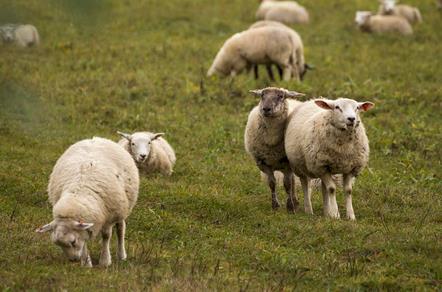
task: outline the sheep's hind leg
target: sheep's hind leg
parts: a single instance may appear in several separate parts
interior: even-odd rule
[[[254,64],[253,66],[254,72],[254,76],[256,80],[259,78],[259,69],[257,64]]]
[[[283,80],[285,81],[289,81],[291,78],[292,73],[292,69],[291,66],[284,66],[283,71]]]
[[[126,224],[124,220],[122,220],[116,224],[117,233],[118,245],[117,255],[120,261],[121,260],[126,260],[127,256],[125,248],[125,234]]]
[[[112,225],[103,227],[102,232],[102,242],[101,253],[99,261],[99,265],[105,267],[111,265],[110,243],[110,241],[112,233]]]
[[[341,217],[340,216],[336,200],[336,186],[331,175],[329,174],[325,174],[325,175],[321,177],[324,205],[324,215],[333,218],[339,219]]]
[[[313,211],[312,207],[311,198],[310,179],[306,176],[301,176],[300,179],[304,195],[304,209],[305,213],[313,215]]]
[[[292,172],[284,172],[284,187],[288,197],[287,198],[287,202],[286,207],[288,212],[293,213],[295,212],[295,210],[299,205],[299,203],[297,199],[295,189],[294,176]]]
[[[346,215],[349,220],[356,220],[356,219],[353,208],[352,201],[352,190],[353,176],[350,174],[344,174],[343,177],[343,186],[345,195],[346,205]]]
[[[269,77],[271,81],[275,81],[274,75],[272,69],[271,65],[269,64],[267,64],[266,67],[267,72]]]

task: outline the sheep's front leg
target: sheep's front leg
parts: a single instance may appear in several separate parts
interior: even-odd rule
[[[88,251],[87,244],[85,241],[82,251],[82,254],[80,260],[81,266],[90,267],[92,267],[92,262]]]
[[[254,64],[253,66],[254,72],[254,76],[256,80],[259,78],[259,69],[257,64]]]
[[[324,205],[324,215],[333,218],[339,219],[340,217],[336,199],[336,186],[332,177],[329,173],[328,173],[321,177]]]
[[[126,224],[124,220],[122,220],[116,224],[117,233],[118,245],[117,255],[120,260],[126,260],[127,256],[125,248],[125,234]]]
[[[286,207],[288,212],[294,213],[296,208],[299,206],[299,203],[296,196],[295,189],[294,176],[292,172],[288,171],[289,172],[284,172],[284,187],[287,194],[288,195]]]
[[[263,163],[258,162],[258,166],[261,171],[266,174],[268,185],[271,191],[272,197],[272,208],[275,210],[279,208],[280,204],[277,197],[276,190],[276,181],[273,170],[269,167]]]
[[[312,207],[311,198],[310,179],[306,176],[301,176],[300,179],[304,195],[304,207],[305,213],[314,215],[313,214],[313,210]]]
[[[102,244],[100,257],[99,261],[99,265],[102,266],[106,267],[110,265],[111,263],[110,245],[110,241],[112,233],[112,227],[111,225],[109,226],[104,226],[101,232],[102,234]]]
[[[348,219],[351,220],[356,220],[353,208],[352,201],[352,190],[353,176],[350,174],[344,174],[343,177],[343,186],[345,195],[346,205],[346,214]]]
[[[283,80],[285,81],[289,81],[291,78],[292,73],[292,69],[291,66],[284,66],[283,71]]]
[[[272,69],[271,65],[269,64],[267,64],[266,67],[267,72],[269,77],[271,81],[275,81],[274,75]]]

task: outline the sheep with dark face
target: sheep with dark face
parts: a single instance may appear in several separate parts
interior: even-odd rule
[[[298,203],[294,190],[294,177],[287,159],[284,148],[284,131],[288,114],[302,102],[289,99],[296,97],[303,96],[304,94],[288,90],[281,88],[270,87],[258,90],[253,90],[250,92],[261,98],[259,104],[253,108],[249,115],[245,131],[245,149],[255,161],[258,167],[267,177],[268,184],[270,188],[272,197],[272,208],[276,209],[280,207],[276,192],[276,182],[274,172],[278,170],[284,173],[284,186],[288,195],[287,204],[287,210],[293,213]]]
[[[162,137],[165,133],[138,132],[131,134],[129,134],[118,132],[122,138],[118,143],[131,154],[141,172],[147,174],[156,172],[160,172],[164,175],[171,175],[173,172],[173,167],[176,161],[175,152],[168,142]]]

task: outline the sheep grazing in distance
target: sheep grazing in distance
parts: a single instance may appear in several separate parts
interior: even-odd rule
[[[168,142],[162,137],[165,133],[137,132],[130,134],[119,132],[117,133],[123,138],[117,143],[131,154],[139,169],[143,173],[148,174],[156,172],[159,172],[164,175],[170,176],[173,172],[173,168],[176,161],[175,152]]]
[[[304,194],[304,204],[306,213],[313,213],[309,183],[311,178],[320,178],[322,183],[323,202],[325,215],[334,218],[340,217],[336,200],[336,185],[332,178],[333,174],[343,174],[343,187],[346,198],[346,213],[349,220],[356,220],[352,204],[352,192],[353,178],[357,176],[368,163],[369,155],[369,144],[365,129],[359,116],[360,111],[364,112],[372,108],[374,104],[370,102],[358,102],[352,99],[340,98],[336,100],[320,99],[308,101],[295,108],[288,119],[285,135],[285,150],[292,169],[300,178]]]
[[[290,98],[304,96],[304,94],[288,90],[281,88],[270,87],[262,89],[249,91],[260,97],[260,101],[258,105],[253,108],[249,115],[244,135],[245,147],[246,151],[255,161],[259,169],[267,176],[267,180],[272,196],[272,208],[276,209],[280,207],[276,192],[276,182],[274,173],[277,169],[284,173],[284,186],[288,195],[286,208],[290,212],[294,212],[297,205],[299,205],[294,190],[294,177],[286,156],[284,148],[284,131],[288,114],[301,102],[294,100],[287,100]]]
[[[381,0],[380,2],[380,6],[378,12],[378,14],[383,15],[391,15],[404,17],[407,21],[411,24],[418,22],[422,22],[422,18],[420,12],[418,8],[407,5],[401,4],[396,4],[396,0]]]
[[[0,27],[0,34],[2,39],[4,43],[10,43],[14,42],[16,44],[21,47],[28,47],[35,46],[39,45],[40,41],[39,35],[37,29],[32,25],[23,25],[11,24],[7,24]]]
[[[293,46],[296,52],[296,65],[292,73],[292,77],[302,81],[304,77],[308,70],[313,69],[313,66],[305,63],[304,54],[304,48],[302,40],[300,36],[296,31],[292,29],[280,22],[274,21],[263,20],[254,23],[248,28],[251,29],[266,27],[278,27],[282,29],[286,29],[288,31],[292,34]],[[272,81],[276,80],[275,79],[272,72],[271,65],[266,65],[266,69],[269,76]],[[254,67],[255,79],[259,79],[258,71],[258,67],[256,64]],[[278,72],[281,79],[282,79],[282,69],[277,65]]]
[[[405,18],[397,16],[371,15],[372,13],[368,11],[357,11],[356,14],[355,21],[361,31],[367,32],[378,33],[398,33],[404,35],[409,35],[413,34],[413,30],[409,22]]]
[[[261,64],[268,65],[274,64],[283,69],[283,80],[290,80],[294,69],[296,65],[296,51],[293,45],[294,42],[292,33],[285,29],[272,26],[259,27],[261,28],[250,29],[236,34],[228,39],[223,45],[217,54],[207,74],[209,76],[216,74],[224,76],[235,76],[245,70],[249,72],[253,66]]]
[[[53,221],[37,229],[36,232],[42,233],[52,230],[52,241],[61,247],[70,261],[81,261],[82,265],[92,267],[92,262],[87,247],[87,241],[102,233],[102,245],[99,263],[102,267],[111,265],[110,242],[113,224],[117,226],[118,244],[118,250],[117,254],[120,260],[125,260],[127,256],[125,251],[124,240],[126,224],[125,222],[137,200],[139,187],[139,179],[138,170],[131,156],[117,144],[107,139],[95,137],[91,139],[83,140],[69,147],[58,160],[50,176],[48,188],[49,200],[53,207]]]
[[[256,18],[259,20],[269,20],[281,22],[287,24],[305,24],[309,22],[309,14],[305,8],[294,1],[278,1],[266,0],[262,1],[256,13]]]

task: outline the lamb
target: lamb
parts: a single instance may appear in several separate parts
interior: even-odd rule
[[[276,192],[276,183],[274,173],[277,169],[284,173],[284,186],[288,196],[286,208],[289,212],[293,212],[298,204],[294,190],[294,177],[286,156],[284,148],[284,131],[288,114],[302,102],[286,99],[305,95],[304,94],[288,90],[281,88],[269,87],[263,89],[250,91],[261,98],[258,106],[254,107],[249,115],[245,131],[244,139],[246,152],[254,159],[259,169],[266,174],[269,188],[270,188],[272,197],[272,208],[277,210],[280,206]]]
[[[0,27],[0,34],[4,43],[10,43],[15,42],[18,46],[23,47],[28,47],[35,46],[39,45],[40,41],[39,35],[37,29],[32,25],[23,25],[11,24],[7,24]]]
[[[275,64],[281,67],[283,71],[283,80],[290,80],[295,66],[296,58],[296,51],[293,44],[293,34],[286,30],[276,27],[269,26],[254,29],[250,29],[236,34],[227,40],[217,54],[207,74],[209,76],[216,74],[224,76],[235,76],[245,70],[250,71],[253,65],[263,64],[267,65],[271,64]]]
[[[309,184],[311,178],[320,178],[322,183],[323,202],[325,215],[334,218],[340,217],[336,200],[336,185],[332,178],[332,174],[343,174],[343,187],[346,198],[346,209],[347,219],[356,220],[352,204],[352,192],[353,178],[357,176],[368,163],[369,155],[369,145],[365,130],[359,116],[360,111],[367,111],[375,105],[370,102],[357,102],[351,99],[341,98],[336,100],[320,99],[308,101],[297,107],[291,114],[288,119],[285,135],[285,150],[291,167],[295,174],[300,177],[304,195],[304,206],[307,213],[313,214]]]
[[[94,238],[101,232],[102,238],[102,244],[99,265],[107,267],[111,264],[110,241],[113,225],[116,224],[118,239],[118,250],[117,254],[120,260],[126,260],[126,254],[124,240],[126,225],[125,221],[131,212],[137,200],[139,187],[139,179],[138,170],[131,156],[117,144],[107,139],[96,137],[80,141],[69,147],[58,160],[50,176],[48,188],[49,200],[53,207],[53,221],[37,229],[36,232],[42,233],[52,230],[52,241],[61,247],[67,257],[72,261],[80,261],[83,266],[93,267],[87,247],[87,241]]]
[[[294,24],[298,23],[301,24],[305,24],[309,22],[309,14],[305,8],[294,1],[276,1],[266,0],[261,3],[256,13],[256,18],[259,20],[269,20],[281,22],[287,24]]]
[[[142,173],[147,174],[158,172],[162,173],[164,175],[170,176],[173,172],[173,167],[176,162],[175,152],[168,142],[162,137],[165,133],[137,132],[130,134],[119,132],[117,133],[123,138],[117,143],[131,154],[137,166]]]
[[[297,32],[285,25],[280,22],[274,21],[262,20],[264,21],[259,21],[251,25],[248,29],[252,29],[264,27],[278,27],[282,29],[286,29],[292,35],[293,45],[296,51],[296,65],[293,69],[292,75],[295,79],[302,80],[307,72],[307,70],[313,69],[313,66],[305,63],[304,56],[304,48],[302,40],[300,36]],[[266,65],[266,69],[269,76],[272,81],[274,81],[273,71],[272,73],[271,65]],[[258,67],[257,65],[254,66],[255,78],[258,79]],[[278,71],[281,79],[282,79],[282,70],[278,65],[277,67]]]
[[[407,5],[402,4],[398,5],[396,5],[396,0],[381,0],[380,3],[381,3],[379,9],[378,14],[383,15],[392,15],[404,17],[407,21],[411,24],[418,22],[422,22],[422,18],[420,12],[418,8]]]
[[[410,35],[414,32],[410,24],[405,18],[397,16],[372,15],[372,13],[368,11],[357,11],[356,14],[355,20],[358,26],[361,30],[366,32],[381,33],[399,33],[403,35]]]

